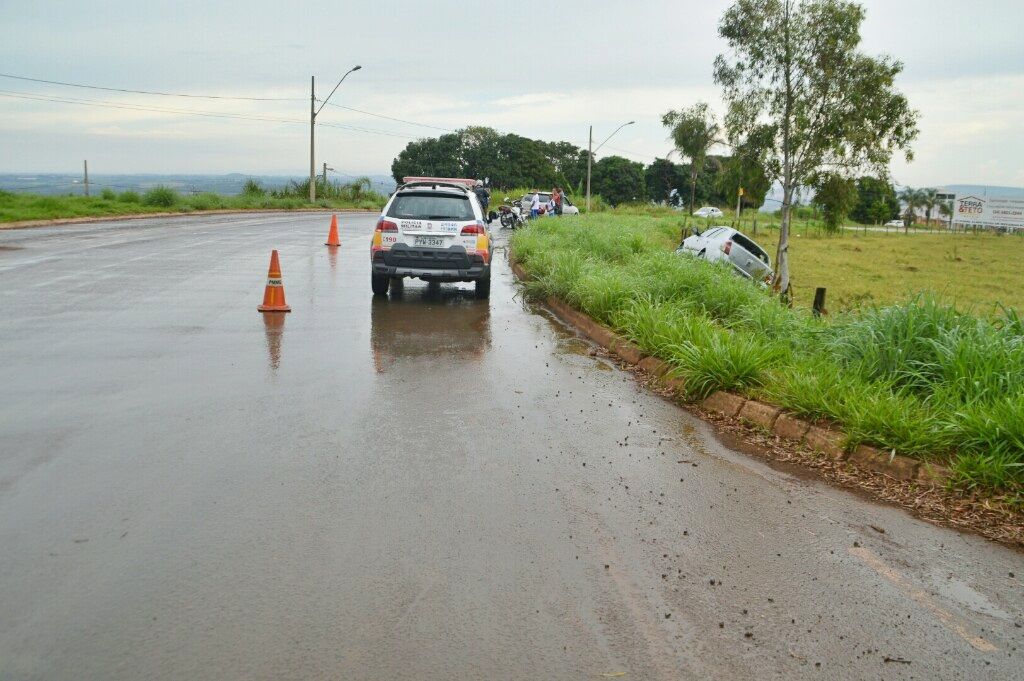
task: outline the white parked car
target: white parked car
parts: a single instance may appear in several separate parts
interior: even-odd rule
[[[710,228],[701,233],[694,229],[694,234],[683,240],[675,253],[690,255],[712,262],[724,261],[729,263],[738,274],[757,282],[770,283],[773,273],[769,256],[759,245],[735,229],[720,226]]]
[[[889,221],[884,224],[885,227],[904,227],[904,221],[899,219],[895,219]]]
[[[707,218],[723,218],[723,213],[719,208],[708,206],[703,206],[692,214],[696,217]]]
[[[429,281],[473,281],[477,298],[488,298],[490,289],[492,248],[483,210],[473,190],[474,180],[442,178],[404,178],[404,182],[389,199],[380,216],[371,241],[372,288],[374,295],[386,295],[392,279],[410,277]]]

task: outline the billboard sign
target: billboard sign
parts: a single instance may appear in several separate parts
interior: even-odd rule
[[[990,197],[971,194],[957,194],[953,204],[953,222],[956,224],[1006,228],[1012,230],[1024,230],[1024,197]]]

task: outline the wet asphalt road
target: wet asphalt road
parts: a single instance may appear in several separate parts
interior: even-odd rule
[[[502,249],[498,250],[491,301],[474,301],[468,287],[448,285],[433,291],[414,281],[386,300],[371,299],[367,250],[373,216],[341,216],[342,249],[333,255],[323,245],[329,217],[317,213],[159,219],[0,232],[0,285],[7,305],[0,330],[6,398],[0,405],[0,668],[1,679],[387,679],[1024,678],[1024,561],[1021,554],[764,465],[720,443],[708,426],[637,385],[631,376],[586,353],[588,346],[518,298]],[[291,315],[271,318],[258,314],[270,250],[278,247]]]

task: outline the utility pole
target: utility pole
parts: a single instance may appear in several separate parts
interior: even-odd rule
[[[593,154],[592,150],[593,134],[592,136],[593,129],[591,124],[589,130],[588,153],[587,180],[586,201],[586,208],[588,214],[591,208],[591,173]]]
[[[83,161],[84,171],[84,193],[86,197],[90,196],[89,188],[88,165],[87,159]]]
[[[324,99],[319,108],[316,107],[315,86],[315,77],[311,75],[311,108],[310,131],[310,149],[309,198],[311,203],[315,201],[316,197],[315,151],[315,123],[316,117],[336,91],[341,84],[348,75],[353,72],[361,69],[361,65],[356,65],[342,76],[329,95]]]
[[[614,131],[594,150],[593,145],[592,126],[590,126],[588,149],[587,195],[587,212],[590,212],[591,194],[591,170],[594,152],[599,150],[608,141],[622,128],[635,123],[635,121],[630,121],[621,125]]]
[[[743,187],[739,187],[737,201],[736,215],[737,229],[739,229],[740,221],[739,223],[741,212],[741,203],[744,192]]]
[[[312,204],[316,198],[315,177],[315,146],[314,142],[315,132],[315,119],[316,115],[315,104],[315,76],[311,76],[311,110],[310,133],[310,171],[309,200]]]

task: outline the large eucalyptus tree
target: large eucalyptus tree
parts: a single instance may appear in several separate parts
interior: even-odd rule
[[[757,138],[766,140],[760,154],[769,173],[783,187],[782,221],[773,287],[785,302],[792,303],[788,252],[792,202],[797,188],[809,185],[814,177],[823,172],[850,174],[867,170],[884,174],[892,155],[900,149],[911,159],[910,143],[917,136],[917,114],[894,85],[903,64],[888,57],[871,57],[859,51],[865,11],[859,4],[845,0],[736,0],[720,20],[719,33],[729,48],[715,60],[714,77],[722,87],[727,110],[724,125],[729,138],[746,138],[758,130]]]

